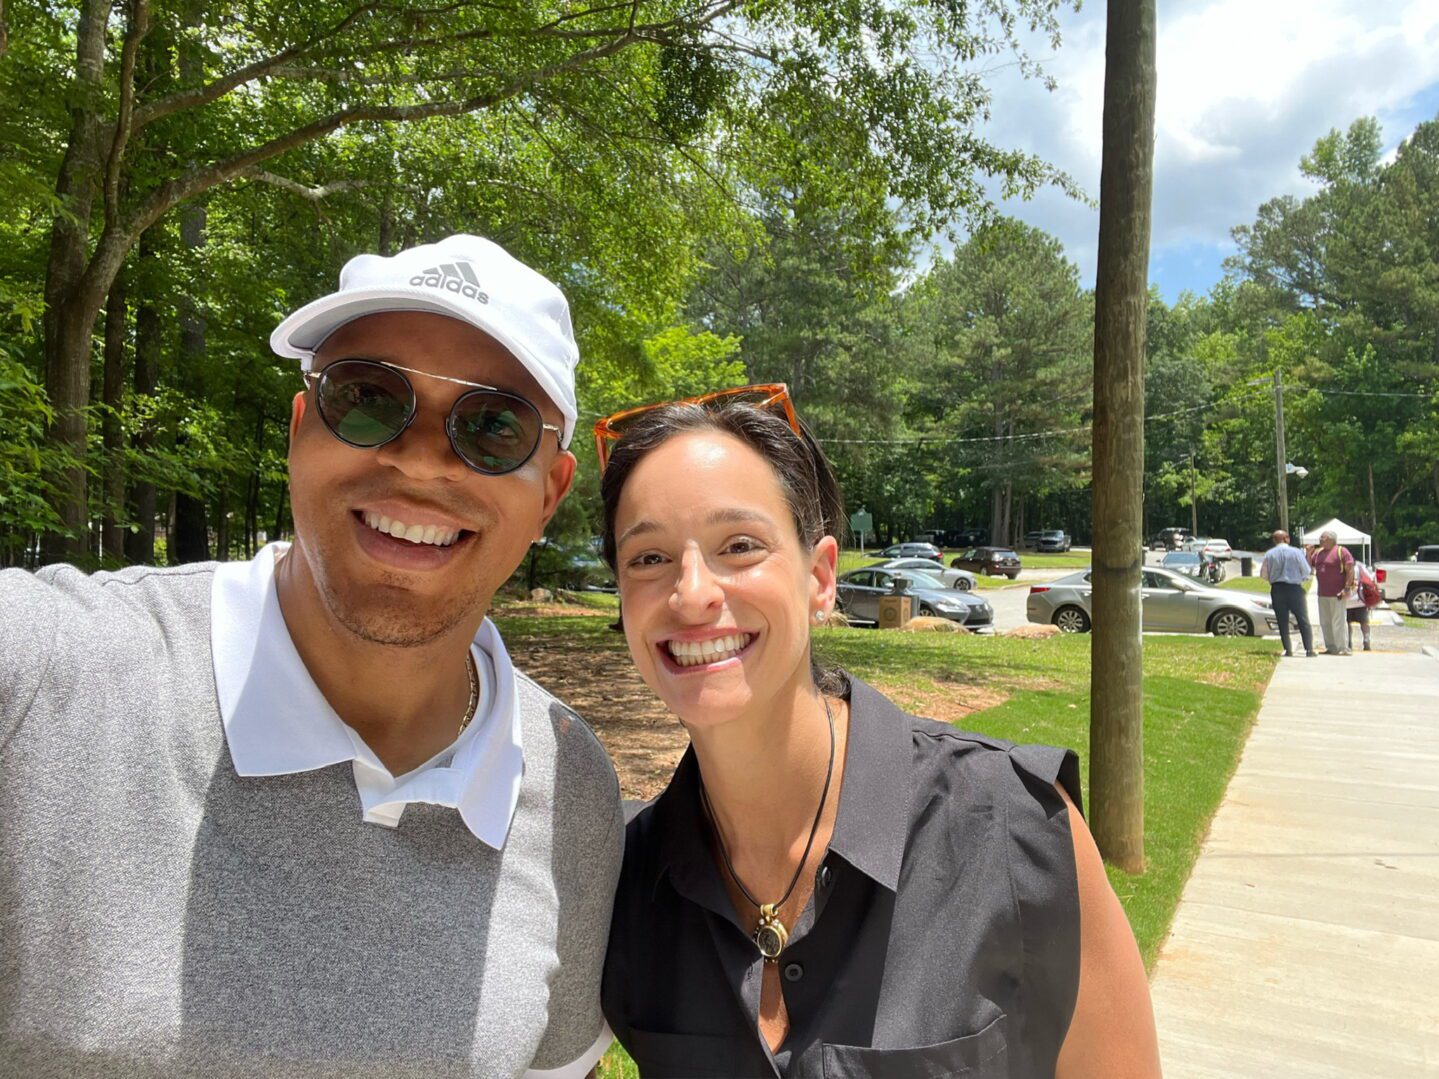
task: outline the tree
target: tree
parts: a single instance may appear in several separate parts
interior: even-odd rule
[[[317,199],[348,178],[313,171],[334,159],[324,151],[337,133],[352,129],[382,145],[384,126],[472,116],[486,153],[475,170],[526,187],[538,177],[527,165],[533,147],[568,146],[576,152],[538,186],[553,192],[584,180],[593,159],[604,160],[619,186],[652,177],[734,191],[730,161],[709,148],[744,146],[758,158],[798,155],[819,165],[772,124],[774,114],[794,116],[808,99],[843,104],[844,134],[865,139],[872,150],[865,164],[917,221],[930,227],[981,201],[980,175],[996,176],[1005,191],[1030,188],[1054,175],[1032,157],[997,149],[973,133],[986,103],[983,86],[963,65],[973,57],[1016,48],[1016,17],[1055,34],[1055,0],[989,0],[974,19],[919,2],[853,7],[778,3],[747,9],[732,0],[669,0],[584,6],[503,3],[420,8],[347,0],[302,4],[261,3],[239,24],[202,6],[129,0],[115,29],[109,0],[83,0],[77,13],[31,3],[13,13],[17,34],[30,42],[7,56],[9,100],[50,100],[59,74],[68,115],[47,132],[57,147],[44,291],[45,385],[55,412],[54,441],[84,459],[93,331],[111,285],[141,236],[174,209],[225,185],[253,178]],[[83,547],[87,513],[85,470],[78,464],[66,472],[59,508],[69,540],[51,544],[52,554],[74,554]],[[582,278],[605,270],[568,251],[573,276]],[[635,247],[631,261],[643,265],[649,252]]]
[[[909,417],[915,431],[956,441],[949,458],[969,463],[989,501],[990,538],[995,543],[1011,542],[1022,529],[1023,499],[1083,485],[1088,475],[1079,431],[1089,407],[1090,387],[1084,348],[1092,332],[1090,299],[1080,287],[1077,267],[1066,258],[1057,239],[1013,219],[1001,219],[975,231],[947,262],[939,263],[908,293],[906,319],[917,354]],[[956,440],[986,439],[976,444]]]
[[[1094,355],[1094,471],[1093,626],[1091,677],[1091,824],[1101,853],[1128,873],[1143,871],[1143,714],[1140,591],[1142,496],[1144,456],[1144,369],[1155,101],[1155,0],[1111,0],[1108,7]]]

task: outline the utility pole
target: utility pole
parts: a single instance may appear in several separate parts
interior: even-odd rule
[[[1191,501],[1191,536],[1199,536],[1197,521],[1196,480],[1193,448],[1189,453]]]
[[[1140,606],[1144,448],[1144,378],[1155,111],[1156,0],[1109,0],[1107,7],[1099,235],[1095,296],[1093,467],[1093,536],[1090,755],[1091,827],[1101,855],[1126,873],[1144,871],[1144,817],[1142,653]]]
[[[1279,528],[1288,534],[1289,528],[1289,520],[1287,490],[1285,428],[1283,405],[1283,389],[1282,370],[1276,370],[1273,377],[1276,427],[1275,432]]]

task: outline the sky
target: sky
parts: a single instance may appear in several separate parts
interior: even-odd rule
[[[1230,229],[1251,222],[1260,204],[1281,194],[1306,195],[1315,189],[1299,172],[1299,161],[1319,137],[1362,116],[1378,116],[1388,154],[1421,122],[1439,115],[1439,0],[1159,0],[1155,161],[1150,278],[1170,303],[1185,290],[1203,294],[1223,276],[1223,259],[1234,251]],[[1040,38],[1030,42],[1030,51],[1059,83],[1052,92],[1008,65],[993,72],[991,118],[984,132],[996,144],[1029,150],[1067,172],[1097,200],[1100,168],[1105,21],[1103,0],[1088,0],[1081,11],[1062,15],[1063,45],[1055,52]],[[1003,211],[1059,237],[1088,287],[1093,285],[1099,213],[1051,189],[1027,201],[1004,201]]]

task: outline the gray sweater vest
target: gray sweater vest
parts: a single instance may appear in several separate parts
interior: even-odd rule
[[[561,1066],[580,1056],[600,1034],[598,988],[623,835],[615,774],[600,745],[579,718],[521,675],[517,687],[526,769],[508,841],[498,853],[473,837],[453,809],[412,804],[396,830],[362,822],[350,764],[279,777],[241,778],[230,762],[216,700],[209,641],[211,566],[84,575],[70,567],[0,572],[0,1076],[509,1076]]]

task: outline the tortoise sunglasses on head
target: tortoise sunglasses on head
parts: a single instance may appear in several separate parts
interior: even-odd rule
[[[594,427],[599,466],[602,473],[607,464],[612,443],[619,440],[636,419],[656,409],[672,405],[730,403],[737,400],[761,408],[780,408],[793,433],[800,437],[802,431],[785,383],[773,383],[731,388],[682,399],[655,403],[619,411],[598,421]]]

